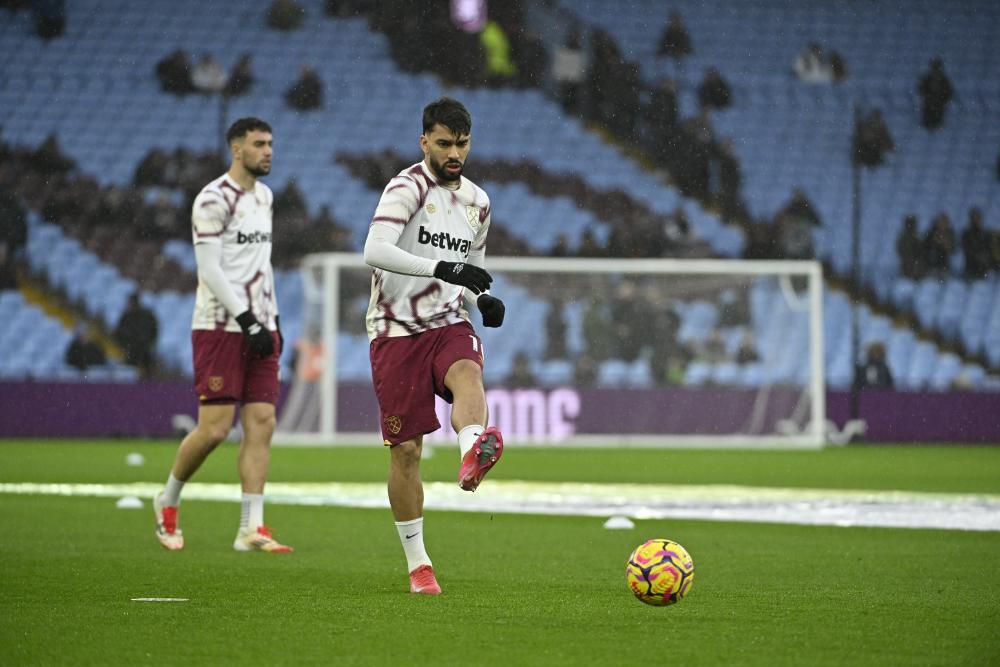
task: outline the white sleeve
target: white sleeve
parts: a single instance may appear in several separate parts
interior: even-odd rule
[[[418,276],[432,277],[438,261],[414,255],[400,248],[396,244],[401,235],[401,227],[375,222],[371,224],[364,248],[364,260],[369,266],[400,274]]]
[[[224,274],[221,266],[222,252],[221,243],[196,243],[194,246],[198,277],[223,305],[234,318],[247,309],[234,291]]]

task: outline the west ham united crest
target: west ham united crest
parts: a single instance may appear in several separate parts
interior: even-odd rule
[[[401,423],[401,419],[397,416],[393,415],[391,416],[387,416],[384,420],[387,430],[394,435],[396,435],[400,432],[402,424]]]
[[[482,226],[482,222],[480,218],[480,211],[479,207],[472,205],[465,206],[467,221],[474,232],[478,233]]]
[[[220,391],[224,385],[224,380],[223,376],[210,376],[208,380],[208,386],[211,391],[216,392]]]

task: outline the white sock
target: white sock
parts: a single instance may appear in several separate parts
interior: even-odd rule
[[[179,506],[180,502],[180,494],[186,482],[177,479],[170,472],[166,485],[162,494],[162,501],[164,506],[175,507]]]
[[[460,450],[460,458],[464,459],[466,453],[472,449],[476,441],[485,429],[480,425],[469,425],[460,430],[458,434],[458,442]]]
[[[423,536],[423,517],[417,519],[395,523],[404,551],[407,561],[408,573],[423,565],[433,565],[425,550]]]
[[[241,515],[240,528],[254,530],[263,524],[263,519],[264,499],[263,494],[255,494],[243,492],[242,497]]]

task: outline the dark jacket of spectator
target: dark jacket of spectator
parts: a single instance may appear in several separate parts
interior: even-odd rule
[[[268,9],[266,17],[266,21],[268,26],[277,30],[286,31],[292,31],[297,29],[303,24],[305,17],[305,8],[295,0],[274,0]]]
[[[551,301],[545,320],[546,341],[545,354],[545,359],[562,359],[567,357],[567,346],[566,335],[568,327],[565,316],[563,300],[556,298]]]
[[[856,384],[861,387],[882,388],[892,388],[894,384],[892,373],[886,361],[886,349],[882,343],[875,342],[869,345],[867,352],[867,358],[865,362],[858,370],[855,380]]]
[[[720,109],[728,107],[731,102],[731,93],[730,88],[717,69],[713,67],[708,69],[704,78],[698,89],[698,97],[700,106],[703,107]]]
[[[13,255],[26,245],[27,238],[27,219],[26,212],[16,196],[4,187],[0,185],[0,245],[5,246],[9,254]]]
[[[230,74],[224,90],[225,95],[232,97],[244,95],[251,89],[254,79],[252,71],[251,56],[248,54],[243,54],[234,66]]]
[[[75,335],[68,347],[65,354],[65,362],[69,365],[81,370],[106,363],[106,356],[103,349],[93,340],[89,331],[84,325],[76,329]]]
[[[155,365],[155,357],[154,352],[158,334],[158,325],[155,315],[140,302],[138,295],[134,293],[130,297],[128,305],[121,317],[114,332],[114,337],[117,343],[121,346],[124,353],[125,363],[140,368],[145,378],[150,375]]]
[[[901,275],[912,280],[918,280],[924,277],[926,270],[924,258],[923,241],[919,235],[917,217],[910,215],[904,219],[903,227],[896,239],[896,249],[899,262],[899,268]]]
[[[948,274],[950,258],[956,249],[956,242],[954,230],[947,215],[940,212],[935,218],[932,226],[928,231],[924,240],[924,248],[926,264],[930,271],[940,274]]]
[[[512,365],[511,371],[504,382],[505,387],[514,389],[519,388],[533,388],[538,386],[538,381],[532,369],[530,360],[522,351],[515,355]]]
[[[157,78],[163,91],[169,93],[177,95],[183,95],[193,92],[194,88],[191,77],[191,62],[189,54],[182,49],[178,49],[158,62],[155,69]]]
[[[662,34],[657,52],[657,56],[663,56],[677,60],[681,60],[693,52],[690,37],[684,25],[680,14],[676,11],[672,11]]]
[[[875,110],[859,123],[855,130],[854,143],[854,159],[857,165],[873,167],[883,164],[886,153],[891,152],[896,148],[888,128],[880,111]]]
[[[991,238],[989,233],[982,225],[982,212],[977,208],[972,208],[969,213],[969,222],[961,236],[961,242],[965,261],[964,274],[966,279],[975,280],[986,278],[991,268]]]
[[[943,60],[939,57],[935,57],[930,64],[930,68],[921,78],[918,89],[922,99],[922,125],[929,130],[935,130],[941,127],[947,106],[954,94],[953,86],[943,68]]]
[[[292,108],[300,110],[311,110],[321,108],[323,104],[323,83],[316,71],[311,66],[302,66],[299,77],[286,92],[285,97],[287,102]]]

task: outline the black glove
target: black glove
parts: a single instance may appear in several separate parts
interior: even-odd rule
[[[484,326],[493,328],[500,327],[503,323],[505,312],[505,306],[501,300],[488,294],[481,294],[477,300],[477,305],[481,313]]]
[[[269,331],[264,326],[259,323],[250,310],[248,310],[236,317],[236,320],[242,329],[247,339],[250,350],[256,355],[260,357],[268,357],[274,352],[274,343]]]
[[[492,281],[490,274],[483,269],[468,263],[459,263],[443,261],[439,261],[434,270],[434,277],[444,281],[471,289],[474,293],[478,294],[488,289]]]
[[[284,339],[280,327],[280,316],[275,315],[275,319],[277,332],[279,339],[279,344],[278,353],[279,357],[282,353],[284,348]]]

